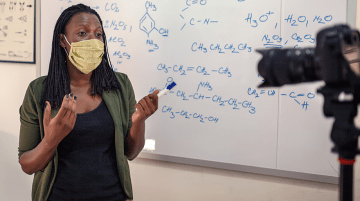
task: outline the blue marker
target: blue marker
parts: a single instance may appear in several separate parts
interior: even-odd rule
[[[173,82],[164,89],[157,94],[158,98],[162,97],[164,95],[170,91],[175,85],[176,87],[176,83],[174,82]]]

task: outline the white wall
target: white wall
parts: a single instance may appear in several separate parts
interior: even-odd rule
[[[33,176],[29,176],[22,171],[18,161],[17,150],[18,146],[19,130],[20,125],[19,116],[19,108],[23,100],[28,84],[33,80],[40,75],[40,0],[36,0],[36,64],[0,63],[0,92],[1,96],[0,101],[0,177],[0,200],[13,201],[26,201],[31,200],[31,188]]]
[[[266,200],[287,201],[301,200],[332,201],[338,200],[338,194],[337,185],[324,184],[313,182],[295,180],[223,170],[171,163],[154,161],[142,159],[137,159],[130,163],[134,190],[136,201],[144,201],[211,200],[257,200],[262,201]],[[21,169],[17,159],[18,135],[20,125],[18,111],[23,99],[28,84],[34,79],[40,75],[40,0],[36,0],[36,24],[36,65],[26,64],[0,63],[0,177],[0,200],[11,201],[27,201],[31,200],[31,186],[33,176],[26,175]],[[355,200],[360,200],[360,166],[358,161],[355,167]],[[357,28],[360,28],[360,19],[357,19]],[[358,3],[358,9],[360,12],[360,3]],[[360,157],[357,157],[359,162]]]

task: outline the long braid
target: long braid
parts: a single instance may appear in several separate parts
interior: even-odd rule
[[[63,11],[56,23],[54,31],[48,75],[44,81],[45,83],[45,87],[41,97],[40,104],[44,109],[46,105],[45,101],[49,101],[53,109],[60,107],[62,103],[63,97],[71,92],[70,85],[69,75],[66,63],[66,59],[67,55],[64,49],[60,45],[60,34],[65,34],[65,28],[67,24],[74,15],[80,13],[90,13],[96,15],[98,18],[102,27],[104,44],[104,53],[102,62],[92,73],[91,79],[92,95],[101,95],[105,91],[113,90],[117,89],[121,90],[119,81],[118,81],[112,68],[108,54],[106,37],[101,19],[97,12],[89,7],[82,4],[79,4],[72,6]]]

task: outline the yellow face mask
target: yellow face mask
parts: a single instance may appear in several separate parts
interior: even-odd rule
[[[69,59],[75,67],[85,74],[89,73],[98,67],[102,61],[102,59],[104,52],[104,43],[99,40],[95,39],[86,40],[77,42],[69,43],[65,35],[64,36],[67,42],[71,47],[70,49],[70,53],[67,52],[65,47],[64,49],[68,54]]]

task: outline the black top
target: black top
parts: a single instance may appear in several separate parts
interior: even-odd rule
[[[121,186],[116,162],[115,145],[115,131],[114,122],[103,100],[96,109],[87,113],[77,114],[77,118],[73,129],[62,141],[58,147],[59,158],[57,175],[51,192],[48,201],[68,200],[105,201],[122,201],[127,199],[127,198]]]

